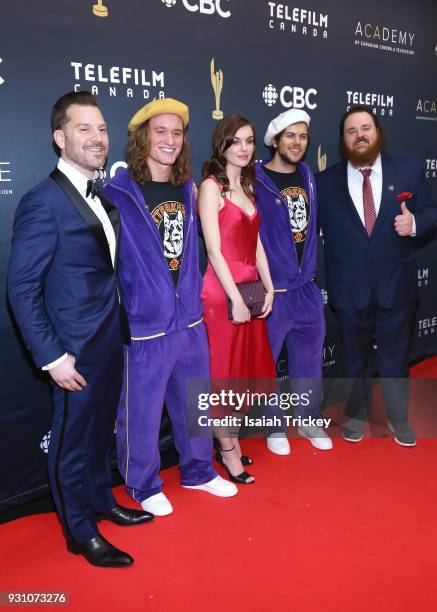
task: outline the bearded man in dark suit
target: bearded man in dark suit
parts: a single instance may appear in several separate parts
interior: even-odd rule
[[[416,435],[408,421],[408,374],[409,352],[417,304],[417,289],[414,238],[431,230],[437,222],[437,208],[432,200],[419,162],[392,159],[382,151],[383,133],[376,117],[366,105],[350,108],[341,120],[340,133],[342,150],[345,160],[316,176],[318,199],[318,213],[324,239],[326,273],[329,298],[338,318],[343,352],[343,376],[354,381],[345,411],[349,419],[342,428],[343,437],[352,443],[363,439],[364,425],[371,403],[371,379],[374,369],[372,361],[373,345],[377,345],[377,368],[388,416],[388,425],[397,443],[403,446],[415,446]]]

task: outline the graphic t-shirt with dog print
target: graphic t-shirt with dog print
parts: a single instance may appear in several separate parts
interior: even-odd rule
[[[145,199],[146,205],[158,229],[163,246],[163,253],[166,260],[174,282],[175,288],[178,283],[179,273],[182,262],[183,252],[186,209],[184,204],[182,187],[177,187],[172,185],[168,182],[158,182],[152,181],[141,185],[140,186]]]
[[[288,208],[291,231],[294,240],[299,266],[303,255],[305,242],[310,220],[310,210],[307,192],[306,191],[300,174],[297,170],[292,173],[283,173],[274,171],[264,167],[265,173],[270,177],[277,187],[286,203]]]

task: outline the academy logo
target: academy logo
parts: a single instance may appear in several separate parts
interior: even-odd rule
[[[418,120],[437,121],[437,101],[433,99],[418,99],[416,106],[416,119]]]
[[[336,362],[335,354],[335,350],[336,346],[334,345],[325,345],[323,348],[322,356],[323,364],[323,368],[330,367],[334,366]]]
[[[358,21],[355,28],[355,45],[378,50],[385,52],[399,53],[414,56],[415,52],[413,47],[416,34],[408,31],[390,27],[386,25],[375,24],[362,21]]]

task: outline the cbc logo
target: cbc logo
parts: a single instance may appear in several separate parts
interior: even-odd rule
[[[278,94],[276,89],[272,84],[268,84],[264,89],[263,92],[263,98],[265,102],[269,107],[273,106],[276,102],[278,98]]]
[[[47,454],[48,452],[49,445],[50,443],[51,431],[50,431],[45,435],[44,435],[42,440],[40,444],[40,447],[43,452]]]
[[[231,16],[230,10],[224,10],[221,5],[225,2],[229,3],[231,0],[199,0],[198,2],[194,2],[191,0],[181,0],[185,9],[191,12],[199,12],[203,14],[210,15],[216,13],[223,18],[227,18]],[[177,0],[161,0],[164,5],[169,8],[175,6]]]
[[[0,84],[1,86],[4,82],[4,79],[0,76]],[[1,57],[0,59],[0,63],[3,61]]]
[[[306,90],[300,87],[292,87],[288,85],[283,86],[278,95],[276,87],[269,83],[263,90],[263,98],[266,104],[270,107],[274,105],[279,98],[280,101],[283,107],[288,108],[294,107],[298,109],[307,108],[311,110],[316,108],[317,104],[312,98],[317,95],[317,90],[313,88]]]

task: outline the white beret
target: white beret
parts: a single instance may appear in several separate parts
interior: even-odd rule
[[[290,125],[301,122],[306,123],[308,127],[310,122],[310,117],[305,111],[297,109],[291,109],[280,114],[270,122],[264,137],[264,142],[266,146],[272,146],[273,138]]]

